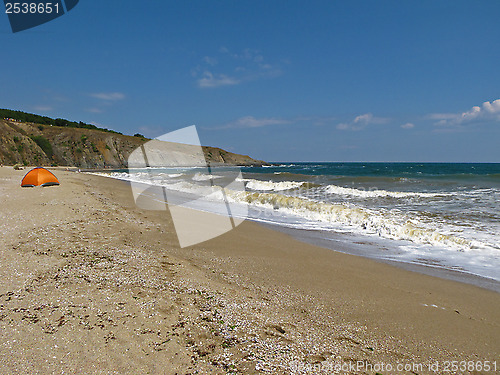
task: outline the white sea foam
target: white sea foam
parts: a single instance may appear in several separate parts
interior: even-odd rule
[[[464,238],[447,230],[440,231],[415,218],[411,218],[398,211],[380,209],[376,210],[351,205],[322,202],[306,198],[275,193],[241,192],[234,192],[228,196],[239,202],[245,202],[253,206],[273,210],[275,214],[291,215],[309,220],[331,224],[332,226],[349,227],[353,230],[366,234],[374,234],[388,239],[405,240],[421,244],[429,244],[437,246],[443,246],[463,251],[475,248],[487,248],[491,246],[477,240]]]
[[[375,190],[363,190],[352,188],[348,188],[340,186],[334,185],[329,185],[326,189],[327,193],[340,195],[361,197],[366,198],[375,198],[384,197],[401,198],[418,197],[433,198],[431,197],[448,196],[453,195],[453,193],[437,193],[415,192],[401,192],[397,191]]]
[[[215,175],[207,173],[201,173],[197,172],[192,178],[192,180],[197,181],[206,181],[215,179],[220,178],[222,178],[222,176]]]
[[[299,188],[305,184],[305,182],[287,181],[274,182],[272,181],[265,181],[250,179],[240,179],[238,180],[246,182],[245,186],[247,190],[248,189],[256,191],[282,191],[295,189]]]

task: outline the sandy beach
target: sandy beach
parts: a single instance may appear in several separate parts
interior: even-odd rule
[[[143,211],[136,207],[128,183],[103,177],[57,170],[61,186],[42,188],[20,188],[19,184],[26,171],[16,171],[9,167],[0,167],[0,225],[2,236],[0,244],[0,349],[2,374],[260,374],[314,374],[353,373],[360,374],[493,373],[500,368],[500,294],[474,286],[408,271],[392,266],[299,242],[289,236],[247,221],[231,232],[196,246],[180,249],[169,212]]]

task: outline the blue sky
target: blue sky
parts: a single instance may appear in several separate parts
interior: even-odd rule
[[[139,132],[152,137],[193,124],[197,125],[202,143],[272,161],[455,161],[500,162],[500,22],[500,1],[260,1],[98,1],[80,0],[78,6],[64,16],[36,28],[12,34],[6,15],[0,15],[0,43],[2,50],[0,81],[0,107],[91,123],[129,134]]]

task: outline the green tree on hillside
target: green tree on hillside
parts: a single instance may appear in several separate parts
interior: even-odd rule
[[[47,139],[42,136],[32,136],[31,138],[44,152],[50,159],[53,157],[53,151],[52,146],[48,139]]]

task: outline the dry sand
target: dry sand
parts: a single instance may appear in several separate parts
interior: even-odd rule
[[[430,373],[428,365],[437,366],[438,373],[446,373],[446,366],[463,366],[463,361],[474,361],[474,365],[456,373],[471,373],[481,365],[500,366],[500,294],[477,287],[415,273],[365,259],[335,252],[299,242],[284,234],[247,222],[227,234],[196,246],[180,250],[168,212],[143,211],[135,207],[128,183],[97,176],[57,171],[61,184],[57,187],[23,189],[18,186],[25,172],[4,167],[0,169],[0,262],[0,374],[179,374],[268,373],[273,374],[326,373]],[[412,371],[399,371],[398,364],[410,366]]]

